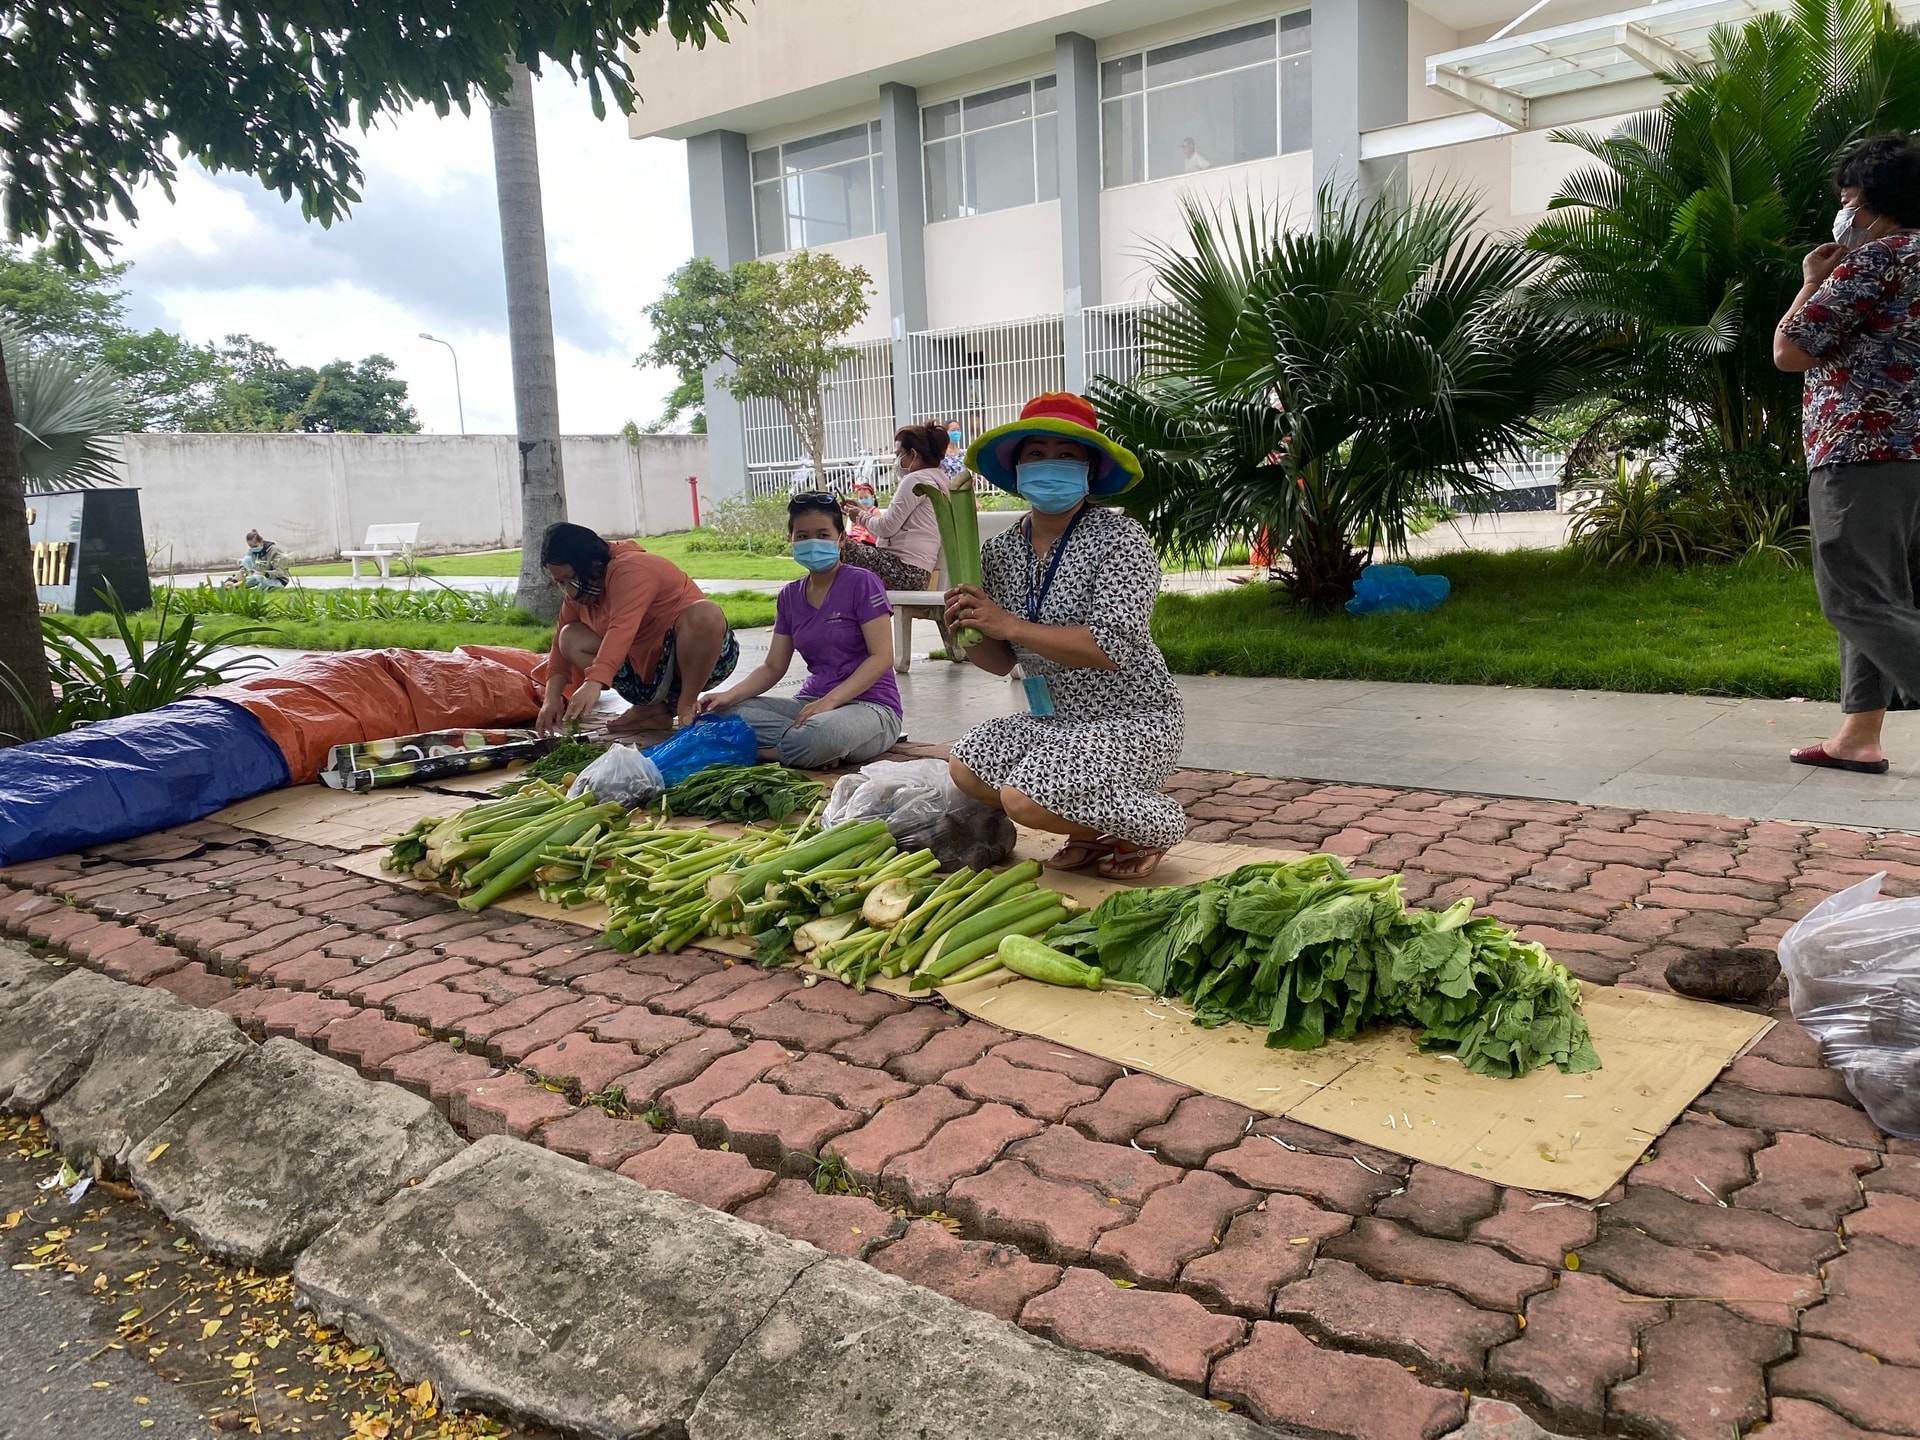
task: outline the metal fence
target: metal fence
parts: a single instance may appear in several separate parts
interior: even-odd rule
[[[1103,376],[1121,383],[1129,383],[1138,377],[1144,360],[1143,321],[1158,308],[1152,301],[1134,301],[1088,308],[1082,311],[1080,321],[1088,377]]]
[[[892,348],[884,339],[855,345],[855,356],[834,372],[824,389],[826,428],[826,482],[831,488],[848,489],[856,480],[865,479],[883,491],[891,485],[894,418]],[[777,401],[750,398],[741,402],[749,491],[755,495],[785,491],[805,459],[803,446]]]
[[[908,337],[913,418],[957,422],[969,437],[1018,418],[1023,405],[1036,395],[1064,388],[1064,337],[1062,316],[1054,315],[992,325],[913,333]]]

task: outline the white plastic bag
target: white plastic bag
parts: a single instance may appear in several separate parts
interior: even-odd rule
[[[885,819],[896,844],[904,851],[928,847],[953,794],[946,761],[925,759],[901,762],[877,761],[837,781],[823,816],[823,827],[878,818]]]
[[[635,746],[615,744],[581,771],[567,793],[570,799],[590,792],[597,803],[616,802],[630,809],[647,804],[667,788],[659,768]]]
[[[1920,898],[1880,900],[1881,874],[1826,899],[1789,930],[1778,945],[1781,966],[1788,979],[1791,1013],[1819,1040],[1825,1062],[1840,1074],[1878,1127],[1896,1135],[1920,1139]]]

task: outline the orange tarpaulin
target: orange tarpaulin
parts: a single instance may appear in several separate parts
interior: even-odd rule
[[[332,746],[449,729],[500,727],[526,722],[536,715],[541,700],[532,675],[545,656],[495,647],[473,647],[451,653],[394,649],[315,654],[271,672],[222,685],[203,693],[242,705],[256,716],[285,756],[294,785],[315,781]]]

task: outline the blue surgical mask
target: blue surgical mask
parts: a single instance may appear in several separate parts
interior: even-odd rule
[[[809,571],[818,573],[829,570],[842,559],[840,545],[835,541],[823,539],[804,539],[792,541],[791,548],[793,558]]]
[[[952,445],[957,446],[964,446],[965,441],[963,433],[957,430],[949,431],[949,438]]]
[[[1087,496],[1089,487],[1089,465],[1085,461],[1069,459],[1038,459],[1016,465],[1016,480],[1019,495],[1040,513],[1057,514],[1071,510]]]

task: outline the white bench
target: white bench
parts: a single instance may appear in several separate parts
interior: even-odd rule
[[[890,591],[886,593],[892,607],[895,656],[894,668],[897,673],[906,674],[910,670],[912,622],[917,618],[939,623],[944,613],[944,590]],[[1013,527],[1025,512],[1017,511],[982,511],[979,515],[979,527],[982,543]],[[937,584],[944,570],[944,555],[939,555],[931,579]],[[964,663],[964,655],[950,649],[946,657],[954,663]]]
[[[411,554],[417,539],[420,522],[389,524],[376,524],[368,526],[362,549],[342,551],[342,558],[350,560],[353,580],[361,578],[360,564],[363,559],[375,560],[382,580],[390,578],[390,561],[397,556],[403,558]]]

